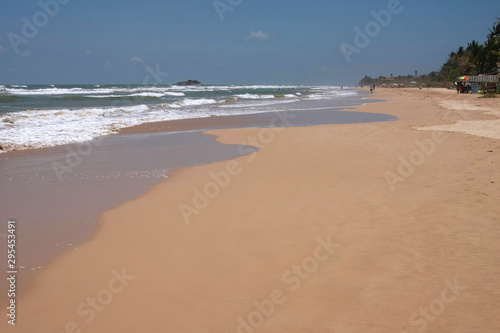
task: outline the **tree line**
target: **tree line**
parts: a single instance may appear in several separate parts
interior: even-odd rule
[[[439,71],[430,73],[417,78],[412,79],[420,84],[437,85],[446,85],[457,80],[460,75],[468,75],[489,74],[493,75],[497,74],[497,64],[500,60],[500,18],[495,18],[498,20],[489,31],[486,41],[482,44],[475,40],[469,43],[465,46],[460,46],[458,50],[450,53],[446,62],[444,63]],[[382,76],[377,79],[373,79],[366,75],[359,83],[360,85],[379,84],[387,78]],[[401,76],[397,78],[407,78]]]

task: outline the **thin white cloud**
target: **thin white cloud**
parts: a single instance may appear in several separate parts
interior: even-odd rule
[[[143,64],[144,64],[144,62],[141,58],[137,56],[134,56],[130,58],[130,62],[134,63]]]
[[[1,45],[0,46],[0,53],[8,51],[7,50],[7,49]]]
[[[85,52],[85,56],[86,54],[87,56],[92,54],[92,51],[89,49],[88,48]]]
[[[251,31],[249,37],[248,35],[247,39],[253,39],[268,40],[272,37],[271,36],[270,34],[259,30],[260,31]]]
[[[113,70],[115,68],[114,65],[109,62],[107,62],[104,64],[104,68],[107,70]]]

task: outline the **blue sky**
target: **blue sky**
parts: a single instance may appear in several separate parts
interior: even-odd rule
[[[424,0],[392,0],[375,1],[363,0],[342,1],[326,0],[78,0],[0,0],[0,83],[56,84],[87,83],[171,83],[188,79],[198,79],[204,83],[223,84],[316,84],[320,85],[355,84],[365,75],[402,75],[413,74],[415,70],[424,73],[439,69],[449,53],[474,39],[483,42],[496,17],[500,17],[500,0],[471,1],[451,0],[434,1]],[[390,12],[391,17],[378,23],[370,12]],[[356,26],[365,34],[368,24],[368,38],[355,43]],[[350,45],[358,50],[347,57],[341,51],[341,45]]]

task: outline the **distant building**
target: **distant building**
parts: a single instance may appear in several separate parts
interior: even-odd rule
[[[418,76],[418,70],[415,70],[414,75],[415,78],[419,77]]]

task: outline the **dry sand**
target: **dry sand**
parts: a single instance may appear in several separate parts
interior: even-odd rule
[[[169,178],[140,197],[102,215],[102,225],[94,237],[77,250],[57,258],[39,276],[33,289],[18,301],[17,327],[6,328],[6,315],[0,324],[1,332],[411,332],[500,332],[500,141],[488,130],[477,130],[498,117],[469,106],[500,110],[500,99],[479,99],[445,90],[376,89],[374,96],[392,101],[358,107],[359,111],[388,113],[399,117],[400,121],[278,129],[246,129],[213,131],[223,143],[248,144],[250,138],[264,149],[231,161],[177,170]],[[466,129],[446,126],[457,121],[467,124]],[[447,108],[450,102],[462,104],[464,108]],[[438,125],[433,131],[415,129]],[[448,132],[458,130],[477,135]],[[209,193],[204,200],[198,191]]]

